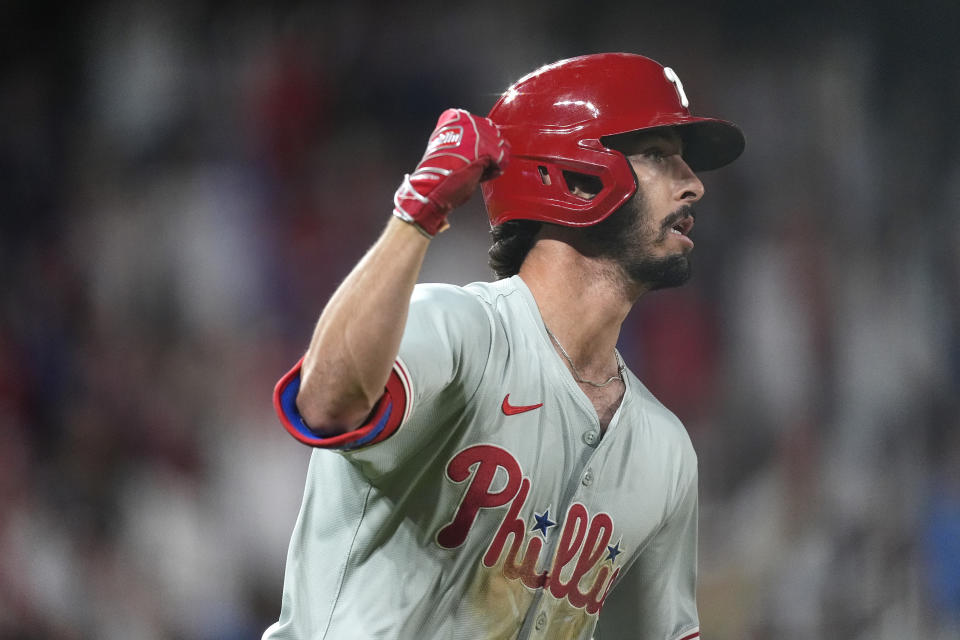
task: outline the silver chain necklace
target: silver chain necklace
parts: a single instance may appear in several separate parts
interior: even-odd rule
[[[583,378],[579,371],[566,351],[557,338],[548,327],[545,326],[546,331],[565,359],[570,366],[574,377],[577,382],[587,384],[597,388],[602,388],[607,386],[616,380],[623,380],[622,376],[624,368],[624,365],[618,352],[614,350],[615,357],[617,361],[618,373],[604,382],[600,383]]]

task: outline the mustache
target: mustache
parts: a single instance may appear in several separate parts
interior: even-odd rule
[[[696,221],[696,212],[693,206],[689,204],[687,204],[680,207],[675,211],[667,216],[663,221],[661,227],[661,234],[665,234],[669,233],[673,226],[682,220],[689,217]]]

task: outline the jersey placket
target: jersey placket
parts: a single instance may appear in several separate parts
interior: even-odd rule
[[[585,432],[578,428],[571,422],[564,421],[565,437],[583,447],[583,454],[569,474],[569,481],[564,489],[558,513],[563,514],[565,518],[571,506],[577,502],[589,506],[594,506],[587,500],[582,499],[582,492],[591,488],[597,479],[593,472],[594,462],[604,456],[611,445],[610,441],[618,434],[617,426],[630,393],[629,383],[624,375],[625,392],[619,407],[608,425],[605,435],[601,437],[600,421],[595,409],[587,396],[574,382],[565,365],[550,345],[550,351],[556,359],[561,368],[561,384],[567,388],[585,414],[589,416],[591,430]],[[546,589],[539,589],[530,605],[518,638],[539,638],[550,628],[549,615],[542,605]],[[561,536],[557,535],[545,547],[545,557],[550,567],[552,565]],[[596,435],[593,443],[587,442],[585,436],[591,433]]]

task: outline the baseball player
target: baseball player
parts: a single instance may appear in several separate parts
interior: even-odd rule
[[[682,425],[627,368],[615,348],[622,322],[635,301],[646,291],[682,284],[689,276],[694,206],[705,190],[696,173],[732,162],[745,147],[740,129],[725,121],[691,116],[684,87],[674,70],[639,55],[612,53],[579,57],[543,66],[508,88],[485,119],[461,110],[444,111],[415,171],[404,178],[394,198],[393,217],[378,240],[331,297],[320,317],[305,356],[276,386],[275,406],[286,430],[313,450],[301,509],[289,547],[280,619],[263,634],[267,639],[455,639],[502,638],[690,640],[699,636],[696,602],[697,473],[695,452]],[[431,238],[448,227],[447,215],[481,185],[495,240],[489,256],[499,281],[465,285],[415,284]]]

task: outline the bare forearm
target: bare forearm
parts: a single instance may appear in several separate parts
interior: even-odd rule
[[[320,316],[302,366],[300,388],[296,403],[301,417],[313,430],[326,434],[344,433],[359,427],[382,394],[400,347],[411,297],[431,237],[448,227],[446,215],[468,199],[482,179],[493,179],[509,159],[509,146],[490,119],[478,118],[461,109],[448,109],[441,114],[425,153],[414,172],[406,176],[394,196],[393,217],[376,243],[337,289]]]
[[[345,432],[358,426],[370,411],[382,393],[398,351],[406,321],[410,298],[421,268],[429,240],[413,226],[393,217],[378,240],[337,289],[325,307],[315,328],[303,365],[297,406],[305,421],[315,429],[328,433]]]

